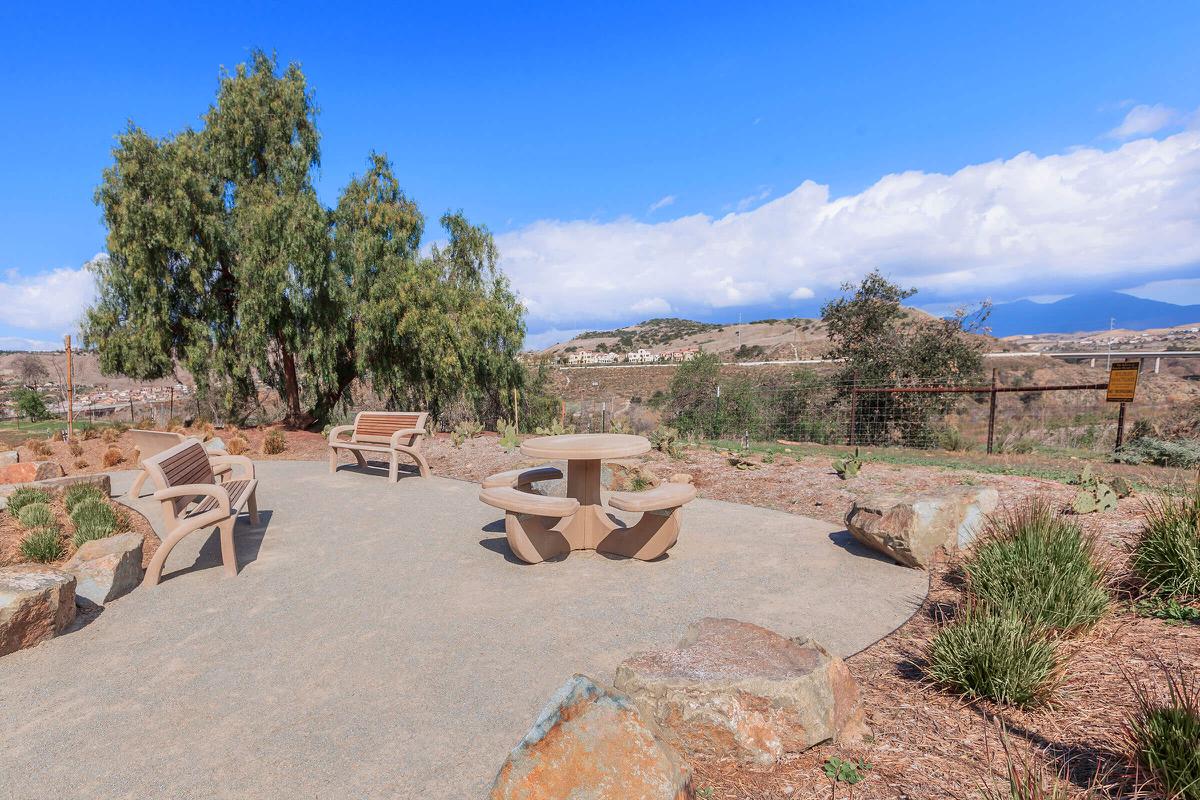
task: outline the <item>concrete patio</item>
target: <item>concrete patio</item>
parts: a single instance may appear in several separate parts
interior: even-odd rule
[[[321,462],[258,462],[261,526],[238,523],[239,577],[222,577],[216,535],[197,534],[179,545],[168,560],[163,585],[121,598],[83,628],[0,660],[0,747],[4,751],[0,796],[10,798],[236,798],[481,797],[504,758],[553,691],[576,671],[610,682],[617,663],[637,652],[677,641],[688,624],[704,616],[728,616],[760,624],[787,635],[809,634],[838,654],[850,655],[889,633],[911,615],[926,592],[926,575],[875,557],[829,523],[768,510],[700,499],[685,508],[683,535],[665,559],[650,563],[610,559],[593,552],[575,552],[565,561],[531,566],[516,562],[508,552],[499,512],[476,501],[478,486],[448,479],[387,478],[346,468],[332,477]],[[113,491],[125,491],[134,473],[117,473]],[[158,510],[144,501],[139,505],[157,525]]]

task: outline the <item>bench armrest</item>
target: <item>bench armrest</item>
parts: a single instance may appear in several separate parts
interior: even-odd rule
[[[216,465],[225,464],[242,468],[242,473],[241,477],[244,479],[255,479],[255,468],[252,460],[244,455],[214,455],[209,457],[210,463]]]
[[[226,516],[231,515],[230,499],[227,490],[222,486],[214,484],[185,484],[156,491],[152,496],[156,500],[167,501],[190,497],[209,496],[217,500],[219,507]]]
[[[328,441],[331,446],[338,442],[341,434],[354,431],[354,425],[340,425],[333,428],[329,431]],[[348,440],[340,440],[343,441],[350,441]]]
[[[401,443],[400,440],[412,437],[419,437],[425,435],[425,430],[420,428],[411,428],[409,429],[403,429],[395,431],[391,436],[390,446],[395,447]]]

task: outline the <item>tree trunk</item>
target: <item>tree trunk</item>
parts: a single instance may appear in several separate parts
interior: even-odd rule
[[[285,381],[285,401],[287,410],[286,421],[290,427],[300,428],[308,424],[300,404],[300,393],[294,357],[286,345],[280,341],[281,355]]]

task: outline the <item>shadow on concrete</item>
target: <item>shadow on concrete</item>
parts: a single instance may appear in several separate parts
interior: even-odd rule
[[[365,467],[360,467],[356,462],[338,464],[337,473],[348,472],[379,477],[387,481],[389,465],[387,461],[374,461],[368,460]],[[402,480],[411,477],[420,477],[419,469],[415,465],[400,463],[398,467],[398,479]]]
[[[233,534],[239,575],[246,566],[256,560],[273,515],[269,510],[259,511],[260,523],[252,526],[245,514],[240,515]],[[160,582],[165,582],[186,574],[206,569],[222,567],[219,532],[215,526],[210,531],[194,562],[186,567],[163,573]]]
[[[863,544],[853,537],[847,529],[830,533],[828,537],[835,545],[855,556],[867,558],[889,564],[896,564],[897,562],[874,549]]]

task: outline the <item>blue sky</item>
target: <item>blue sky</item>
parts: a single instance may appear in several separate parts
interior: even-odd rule
[[[1041,3],[573,4],[204,3],[8,4],[0,13],[0,102],[8,122],[0,131],[0,346],[58,340],[91,291],[78,269],[104,246],[104,231],[91,197],[116,135],[130,119],[158,136],[195,123],[213,98],[220,66],[234,66],[259,46],[301,63],[317,98],[323,140],[318,192],[328,205],[373,148],[389,154],[406,189],[431,219],[458,207],[498,234],[506,269],[529,306],[531,331],[570,330],[670,313],[712,318],[812,312],[839,284],[874,266],[916,286],[929,307],[982,299],[1062,294],[1092,288],[1131,289],[1179,302],[1200,302],[1200,59],[1200,7],[1194,3]]]

